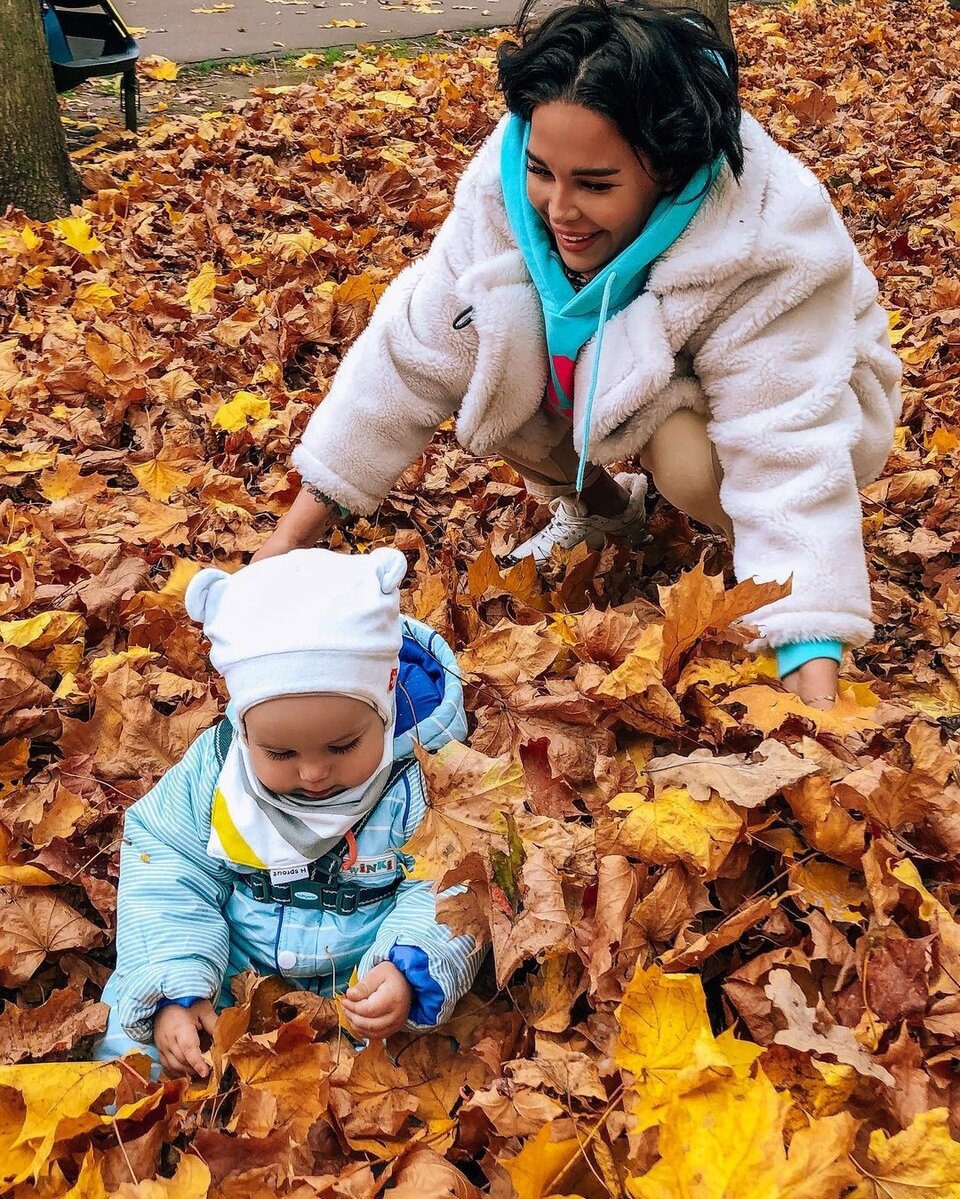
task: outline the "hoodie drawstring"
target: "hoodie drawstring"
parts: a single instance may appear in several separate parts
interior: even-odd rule
[[[615,271],[611,271],[606,281],[601,302],[595,350],[588,393],[585,405],[583,429],[583,446],[579,457],[576,481],[576,494],[578,499],[582,490],[589,456],[592,414],[597,385],[600,360],[611,292],[617,276]]]

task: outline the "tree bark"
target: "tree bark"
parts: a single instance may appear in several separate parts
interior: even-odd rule
[[[9,204],[23,209],[34,219],[47,220],[65,213],[81,196],[81,183],[69,160],[57,102],[38,0],[0,0],[0,215]]]
[[[653,0],[654,3],[672,4],[681,3],[700,12],[712,21],[716,27],[721,38],[730,48],[736,50],[730,24],[729,11],[729,0]]]

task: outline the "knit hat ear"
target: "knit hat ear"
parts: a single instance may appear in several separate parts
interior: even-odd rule
[[[407,562],[405,556],[398,550],[381,546],[369,555],[371,562],[375,563],[376,574],[379,579],[382,594],[388,596],[397,591],[407,571]]]
[[[185,592],[184,603],[189,616],[198,623],[203,623],[215,617],[223,597],[225,585],[231,576],[224,571],[214,568],[205,568],[198,572],[190,581]]]

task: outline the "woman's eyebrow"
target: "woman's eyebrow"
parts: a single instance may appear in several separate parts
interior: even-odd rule
[[[578,176],[605,177],[616,175],[620,173],[620,168],[610,167],[605,168],[580,168],[574,169],[571,173]],[[538,165],[548,167],[547,163],[529,150],[528,149],[527,154],[530,159]]]

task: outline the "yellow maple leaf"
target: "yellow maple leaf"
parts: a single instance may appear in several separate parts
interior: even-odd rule
[[[917,1114],[908,1129],[891,1137],[878,1128],[871,1133],[869,1144],[869,1161],[856,1164],[865,1177],[852,1199],[960,1199],[960,1144],[951,1137],[948,1127],[948,1111],[942,1107]]]
[[[91,677],[93,681],[99,682],[110,673],[126,663],[135,664],[159,659],[159,654],[141,646],[133,646],[116,653],[106,654],[92,660],[90,664]]]
[[[78,286],[75,293],[75,299],[78,305],[84,305],[104,314],[112,312],[116,307],[115,301],[121,294],[118,290],[103,282],[92,282]]]
[[[406,92],[394,90],[375,91],[374,98],[384,104],[394,107],[407,109],[417,107],[417,101],[415,97]]]
[[[745,1077],[763,1049],[749,1042],[737,1040],[728,1032],[715,1039],[709,1023],[702,984],[696,975],[667,974],[657,966],[636,970],[617,1010],[619,1030],[615,1057],[618,1064],[635,1076],[633,1113],[636,1120],[635,1131],[641,1131],[658,1123],[672,1099],[714,1085],[724,1078]]]
[[[517,1156],[502,1163],[510,1176],[517,1199],[544,1199],[548,1196],[558,1196],[556,1184],[581,1155],[581,1142],[576,1138],[552,1139],[553,1127],[552,1123],[543,1126],[533,1140],[527,1141]]]
[[[360,28],[365,27],[365,22],[360,21],[353,19],[341,19],[335,18],[321,26],[321,28]]]
[[[615,811],[624,811],[628,814],[617,835],[617,845],[620,850],[636,853],[647,863],[661,865],[682,862],[710,878],[714,878],[743,831],[743,818],[724,800],[714,793],[707,801],[695,800],[684,787],[666,787],[653,800],[640,793],[620,793],[609,805]]]
[[[11,1147],[28,1146],[32,1151],[32,1162],[12,1181],[20,1182],[47,1160],[62,1124],[72,1137],[101,1124],[103,1118],[90,1109],[104,1093],[115,1089],[121,1077],[121,1069],[114,1064],[93,1062],[63,1062],[54,1064],[7,1066],[0,1067],[0,1087],[12,1089],[18,1094],[24,1110],[21,1128]]]
[[[621,699],[643,694],[649,687],[663,682],[661,662],[663,650],[663,625],[652,623],[644,628],[636,644],[621,664],[606,676],[597,689],[597,693]]]
[[[57,451],[27,451],[19,452],[15,451],[8,453],[0,453],[0,477],[7,475],[12,476],[22,474],[30,474],[45,470],[54,465],[57,460]]]
[[[69,640],[74,641],[83,635],[84,623],[80,614],[62,611],[47,611],[32,617],[18,620],[0,621],[0,640],[3,644],[36,651],[48,648],[58,642]]]
[[[266,419],[270,412],[269,400],[252,392],[241,390],[234,395],[233,399],[221,405],[212,419],[212,423],[215,427],[228,431],[236,431],[246,427],[248,423],[255,422]]]
[[[862,924],[865,920],[863,913],[857,909],[857,905],[868,904],[868,896],[863,885],[855,881],[850,871],[833,862],[811,860],[797,864],[790,872],[791,886],[798,888],[797,900],[808,907],[816,907],[823,911],[831,922]]]
[[[188,472],[184,471],[173,465],[162,456],[138,465],[130,464],[130,469],[137,479],[143,489],[151,498],[166,503],[174,492],[187,486],[193,476]]]
[[[159,81],[171,81],[176,80],[178,73],[178,67],[174,62],[161,55],[153,55],[140,59],[139,70],[149,78]]]
[[[323,55],[315,52],[309,52],[298,59],[294,65],[298,68],[303,69],[312,69],[325,65],[325,59]],[[310,153],[317,153],[315,150]]]
[[[659,1140],[660,1161],[641,1178],[627,1177],[627,1190],[634,1199],[737,1199],[779,1199],[787,1162],[783,1142],[783,1126],[790,1103],[789,1096],[779,1094],[761,1071],[756,1078],[738,1078],[714,1088],[674,1098],[660,1127]]]
[[[192,314],[208,311],[212,306],[212,297],[218,282],[218,277],[212,262],[204,262],[199,273],[186,283],[185,295]]]
[[[103,245],[92,231],[89,221],[86,217],[72,217],[51,221],[50,226],[59,237],[71,248],[83,256],[88,257],[97,251],[104,249]]]

